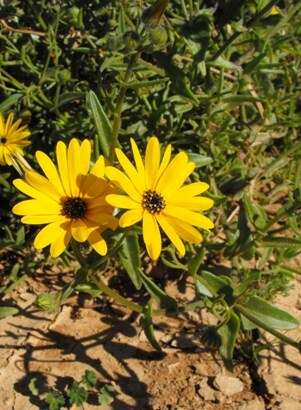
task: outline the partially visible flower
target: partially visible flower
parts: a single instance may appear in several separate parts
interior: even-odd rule
[[[21,118],[14,122],[14,114],[10,113],[6,121],[0,112],[0,165],[13,165],[19,173],[22,168],[27,168],[29,167],[27,163],[23,157],[23,148],[31,143],[28,139],[30,132],[25,125],[21,126]]]
[[[34,171],[26,171],[23,179],[14,180],[15,187],[32,198],[21,202],[14,206],[13,210],[15,214],[23,216],[21,221],[26,224],[48,224],[39,231],[35,238],[34,245],[38,250],[50,245],[50,253],[52,257],[57,257],[65,250],[72,238],[79,242],[88,241],[93,248],[101,255],[105,255],[107,251],[107,245],[101,234],[106,228],[115,229],[118,224],[117,220],[112,214],[113,208],[104,201],[107,194],[114,192],[112,185],[104,179],[105,163],[101,155],[89,173],[89,168],[91,152],[91,144],[89,140],[85,140],[81,143],[76,139],[72,139],[68,147],[61,141],[56,146],[57,167],[47,155],[39,150],[36,154],[37,160],[45,175],[45,177]]]
[[[135,162],[135,167],[120,149],[116,149],[116,154],[123,171],[111,166],[106,168],[106,174],[126,195],[110,194],[106,197],[107,202],[113,206],[127,210],[120,218],[119,225],[125,228],[142,220],[144,241],[149,255],[153,260],[157,260],[161,252],[161,237],[159,226],[174,245],[182,257],[185,253],[183,240],[193,243],[199,243],[203,240],[201,234],[196,228],[210,229],[215,226],[210,219],[199,212],[212,208],[213,200],[198,195],[209,189],[208,183],[196,182],[183,186],[185,181],[195,168],[195,164],[190,162],[186,153],[180,152],[171,161],[171,145],[168,145],[161,159],[160,146],[157,137],[151,137],[147,145],[144,164],[135,142],[131,139],[132,150]]]

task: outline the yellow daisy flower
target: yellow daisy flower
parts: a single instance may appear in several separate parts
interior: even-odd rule
[[[21,121],[20,119],[14,122],[14,114],[10,113],[6,121],[0,112],[0,165],[12,165],[16,167],[19,172],[20,168],[17,163],[24,165],[24,160],[22,160],[23,152],[24,147],[30,144],[28,140],[28,136],[30,135],[30,131],[24,125],[20,127]]]
[[[58,257],[65,249],[72,237],[79,242],[88,241],[93,248],[101,255],[105,255],[107,251],[107,244],[100,234],[108,228],[115,229],[118,224],[117,220],[112,214],[113,208],[104,201],[107,194],[114,192],[112,185],[104,179],[105,164],[103,156],[99,157],[89,174],[89,168],[91,152],[91,144],[89,140],[85,140],[81,143],[76,139],[72,139],[68,147],[60,140],[56,147],[57,168],[47,155],[39,150],[36,154],[36,158],[45,175],[45,177],[34,171],[27,171],[23,179],[14,180],[15,187],[32,198],[21,202],[14,206],[12,211],[16,214],[23,216],[21,221],[26,224],[48,224],[41,229],[35,238],[34,245],[37,250],[50,245],[50,253],[52,257]]]
[[[193,243],[199,243],[203,240],[201,233],[195,228],[212,229],[214,225],[211,220],[198,212],[210,209],[213,205],[213,201],[209,198],[198,196],[209,188],[208,184],[200,181],[183,186],[185,181],[195,168],[195,164],[189,161],[186,153],[180,152],[171,161],[171,145],[168,145],[161,160],[159,140],[155,137],[151,137],[148,142],[146,150],[144,164],[135,142],[131,138],[131,144],[135,163],[135,167],[120,149],[116,149],[117,158],[124,172],[112,166],[106,168],[106,176],[123,190],[126,195],[110,194],[106,197],[107,202],[113,206],[127,210],[120,218],[119,225],[124,228],[134,224],[142,220],[143,230],[143,237],[149,256],[154,260],[158,259],[161,252],[161,237],[159,226],[171,241],[182,256],[186,253],[183,240]]]

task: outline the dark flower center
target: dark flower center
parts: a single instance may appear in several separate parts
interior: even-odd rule
[[[143,193],[142,204],[143,208],[149,212],[149,213],[154,214],[160,213],[165,207],[166,205],[165,201],[161,194],[160,194],[155,191],[152,190],[148,190]]]
[[[0,137],[0,141],[3,145],[4,144],[7,142],[7,138],[5,137]]]
[[[86,213],[87,209],[87,204],[82,198],[76,197],[72,198],[66,198],[63,203],[62,208],[62,214],[72,219],[79,219],[84,217]]]

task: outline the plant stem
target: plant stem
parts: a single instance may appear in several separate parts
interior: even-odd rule
[[[125,73],[119,93],[116,103],[114,116],[112,130],[112,143],[111,147],[110,158],[111,162],[113,161],[115,149],[117,145],[118,141],[118,135],[120,130],[121,124],[121,115],[123,103],[126,93],[128,86],[127,84],[129,80],[130,76],[132,72],[132,69],[138,58],[140,53],[138,52],[131,56]]]
[[[243,306],[239,305],[235,305],[235,308],[254,324],[265,330],[279,339],[285,343],[297,349],[301,352],[301,346],[300,342],[298,342],[289,337],[274,329],[270,327],[260,320],[259,320],[251,315],[250,316],[248,312]]]

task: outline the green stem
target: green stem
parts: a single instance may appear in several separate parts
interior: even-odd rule
[[[272,0],[261,10],[254,16],[249,20],[246,22],[245,26],[246,28],[250,28],[257,23],[257,21],[269,11],[279,0]],[[243,33],[241,32],[235,32],[225,43],[215,54],[212,58],[211,60],[216,60],[229,46],[232,43]]]
[[[121,124],[121,115],[123,103],[126,93],[128,86],[128,82],[130,78],[131,72],[132,74],[132,69],[138,58],[140,53],[134,53],[130,58],[127,69],[124,76],[122,80],[122,84],[116,102],[115,111],[113,120],[112,133],[112,143],[111,147],[110,158],[111,162],[113,161],[115,149],[118,143],[118,135],[120,130]]]
[[[235,308],[254,324],[268,332],[276,337],[285,343],[297,349],[301,352],[301,346],[300,342],[298,342],[289,337],[274,329],[270,327],[260,320],[259,320],[248,313],[247,309],[240,305],[235,305]]]

